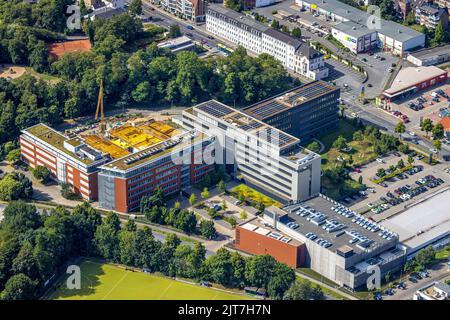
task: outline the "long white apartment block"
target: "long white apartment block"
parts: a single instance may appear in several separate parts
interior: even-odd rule
[[[244,15],[216,4],[210,4],[207,9],[206,16],[206,27],[207,31],[242,47],[255,54],[265,53],[269,54],[282,63],[285,68],[308,78],[315,80],[319,80],[328,77],[328,69],[325,65],[323,55],[302,41],[278,30],[272,28]]]

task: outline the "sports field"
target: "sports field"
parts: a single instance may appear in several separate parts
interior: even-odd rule
[[[81,273],[81,289],[75,289],[71,290],[66,288],[66,278],[61,281],[56,291],[48,295],[47,299],[88,300],[224,300],[251,299],[242,295],[224,292],[219,290],[173,280],[168,278],[152,275],[141,272],[133,272],[116,266],[89,261],[85,261],[80,265]]]

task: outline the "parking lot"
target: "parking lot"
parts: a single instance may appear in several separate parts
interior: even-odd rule
[[[392,102],[390,104],[390,108],[389,113],[400,120],[405,115],[410,121],[407,126],[408,130],[407,135],[411,132],[418,134],[426,134],[420,131],[420,119],[430,118],[435,124],[441,120],[441,116],[450,115],[450,110],[448,110],[450,93],[450,84],[444,84],[444,85],[433,87],[428,90],[409,96],[408,99],[404,99],[396,103]]]
[[[353,179],[358,180],[359,176],[363,176],[363,182],[369,188],[359,196],[357,200],[353,199],[349,206],[354,210],[361,213],[366,212],[365,215],[378,222],[391,216],[407,208],[412,206],[422,199],[444,188],[448,187],[450,180],[450,174],[443,170],[441,166],[432,166],[414,157],[413,169],[407,170],[387,180],[380,184],[376,184],[372,180],[378,178],[376,174],[380,168],[383,168],[387,174],[391,173],[390,167],[396,166],[401,158],[406,167],[408,164],[406,156],[395,153],[381,159],[383,162],[374,161],[362,167],[351,173]]]

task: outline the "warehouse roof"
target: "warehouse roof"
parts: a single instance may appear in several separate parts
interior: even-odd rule
[[[349,246],[355,254],[372,251],[386,244],[395,242],[397,238],[396,234],[392,234],[388,237],[384,238],[378,234],[384,230],[379,226],[377,231],[371,231],[352,220],[360,216],[336,202],[324,196],[320,195],[298,204],[289,205],[281,209],[286,215],[279,217],[279,222],[286,225],[290,222],[295,222],[300,226],[292,231],[300,233],[304,237],[309,233],[314,233],[317,237],[315,241],[322,239],[329,241],[332,245],[326,249],[333,251],[344,248],[348,251]],[[347,217],[334,210],[336,209],[346,213],[352,213]],[[264,213],[270,217],[273,211],[269,208]],[[366,223],[376,227],[376,223],[365,219]],[[328,231],[323,227],[327,225],[333,227]],[[348,242],[353,238],[360,239],[353,243]],[[301,216],[300,212],[306,212],[310,212],[305,216]],[[279,215],[281,213],[275,212]]]
[[[442,75],[444,75],[448,72],[434,66],[422,66],[420,67],[410,67],[401,69],[395,78],[390,88],[384,91],[384,94],[389,97],[408,89],[429,79],[435,78]]]
[[[338,30],[355,38],[359,38],[366,35],[372,33],[377,31],[375,30],[369,30],[366,25],[362,25],[358,23],[356,23],[352,21],[346,21],[333,26],[333,28]]]
[[[440,56],[449,56],[450,54],[450,44],[446,45],[433,48],[426,48],[413,52],[409,54],[418,59],[424,60],[436,58]]]
[[[448,210],[450,203],[450,189],[447,190],[431,197],[405,211],[383,221],[380,224],[390,229],[399,234],[399,239],[402,244],[406,246],[411,253],[430,243],[443,237],[450,233],[450,210]]]
[[[317,7],[322,8],[334,14],[359,24],[365,26],[369,20],[371,16],[369,13],[355,8],[337,0],[303,0],[304,2],[317,5]],[[424,36],[423,34],[412,29],[391,21],[381,19],[381,27],[373,30],[378,32],[401,42],[405,42],[415,37]]]

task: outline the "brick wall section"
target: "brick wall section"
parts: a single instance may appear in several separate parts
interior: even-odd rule
[[[306,248],[304,244],[295,244],[285,243],[280,241],[237,226],[236,229],[236,236],[235,247],[240,250],[253,254],[268,254],[274,257],[278,261],[284,263],[293,268],[295,268],[303,264],[305,252]]]

